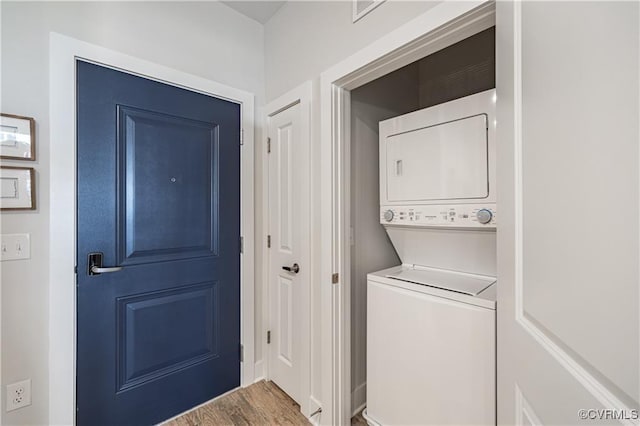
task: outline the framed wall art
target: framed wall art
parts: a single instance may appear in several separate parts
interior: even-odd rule
[[[0,166],[0,210],[35,210],[36,206],[35,187],[35,170],[31,168],[4,166]]]
[[[0,116],[0,158],[4,159],[19,160],[35,160],[35,121],[33,118],[1,113]]]

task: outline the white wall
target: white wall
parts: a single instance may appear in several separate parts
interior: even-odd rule
[[[427,1],[422,2],[387,1],[356,23],[352,23],[352,2],[343,0],[330,2],[296,1],[286,3],[265,25],[265,64],[266,100],[270,101],[308,80],[314,81],[314,101],[312,105],[312,120],[313,136],[311,156],[312,160],[312,258],[315,263],[312,293],[312,342],[311,377],[312,397],[321,403],[321,361],[318,356],[320,352],[320,286],[329,284],[320,280],[319,271],[320,218],[317,213],[320,209],[320,195],[319,164],[320,152],[319,127],[320,118],[319,103],[319,77],[322,72],[439,3]],[[256,227],[256,236],[261,231]]]
[[[269,101],[308,80],[319,77],[320,73],[436,5],[438,1],[406,1],[388,0],[356,23],[352,22],[352,2],[346,0],[325,2],[315,1],[292,1],[285,4],[265,25],[265,58],[266,96]]]
[[[379,121],[418,109],[419,91],[419,70],[417,65],[411,65],[372,82],[351,92],[351,187],[350,191],[351,205],[351,226],[352,232],[351,265],[351,372],[352,411],[355,415],[366,401],[366,340],[367,308],[367,274],[376,271],[401,264],[401,262],[379,218],[380,195],[379,176]]]
[[[263,40],[263,26],[219,3],[140,2],[136,3],[120,2],[24,3],[2,1],[1,5],[1,112],[35,117],[37,125],[37,161],[33,163],[2,161],[2,164],[33,166],[37,169],[37,211],[24,213],[2,213],[0,220],[3,233],[26,232],[31,234],[31,260],[2,262],[1,313],[2,339],[0,424],[48,424],[48,312],[49,284],[48,280],[49,190],[49,151],[55,148],[55,141],[49,141],[48,56],[49,32],[53,31],[255,93],[257,106],[264,105]],[[33,406],[5,413],[5,385],[26,378],[32,378]],[[261,200],[260,185],[256,185],[256,201]],[[256,178],[260,176],[260,162],[257,162]],[[255,116],[260,118],[261,110],[259,106]],[[256,140],[261,140],[259,128]],[[255,152],[261,152],[259,143]]]

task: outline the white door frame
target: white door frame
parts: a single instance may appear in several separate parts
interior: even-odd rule
[[[241,386],[253,383],[254,372],[254,178],[253,152],[254,148],[254,95],[210,80],[52,32],[50,38],[49,80],[50,142],[50,259],[49,324],[49,424],[75,424],[76,388],[76,276],[74,271],[76,260],[76,59],[82,59],[153,80],[234,102],[241,106],[241,134],[244,140],[241,150],[241,234],[244,240],[241,262],[241,342],[244,348],[244,357],[241,367]]]
[[[349,250],[350,202],[349,196],[350,156],[350,91],[386,74],[454,43],[495,25],[495,5],[493,1],[475,0],[467,2],[443,2],[322,73],[320,85],[321,115],[320,129],[321,139],[321,283],[321,327],[322,391],[323,412],[320,420],[322,424],[350,424],[351,411],[350,364],[350,268]]]
[[[306,137],[307,145],[307,163],[301,166],[308,171],[306,184],[308,193],[302,195],[304,205],[303,212],[308,218],[308,222],[311,227],[311,170],[310,157],[312,141],[311,111],[312,93],[312,82],[308,81],[272,101],[265,107],[267,136],[271,117],[299,103],[301,113],[300,134]],[[308,417],[315,405],[311,398],[311,311],[311,287],[314,275],[313,263],[311,259],[312,242],[309,238],[307,249],[303,251],[300,263],[308,269],[309,285],[302,289],[302,312],[306,313],[299,324],[304,331],[300,345],[302,349],[301,358],[301,368],[302,372],[301,383],[301,412]],[[262,218],[264,231],[263,242],[263,269],[262,273],[265,291],[263,297],[263,310],[266,314],[263,324],[262,337],[265,344],[263,353],[265,361],[264,369],[266,378],[270,380],[270,351],[266,346],[267,332],[271,327],[273,313],[270,308],[270,296],[273,284],[270,280],[269,272],[270,260],[270,251],[267,247],[267,235],[271,233],[269,228],[271,213],[269,206],[269,155],[267,151],[267,143],[262,153],[263,171],[262,181],[263,189],[263,208],[264,214]]]

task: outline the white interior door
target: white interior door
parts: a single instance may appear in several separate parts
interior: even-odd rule
[[[498,424],[636,424],[640,399],[639,306],[639,27],[639,2],[497,2],[498,174],[498,196],[501,219],[498,236]]]
[[[303,104],[298,102],[269,117],[269,141],[270,147],[268,156],[269,172],[269,230],[270,240],[268,273],[269,279],[270,342],[268,346],[269,356],[269,377],[290,396],[304,407],[304,397],[309,391],[304,386],[308,385],[309,367],[309,312],[308,303],[310,283],[310,270],[309,251],[310,247],[309,208],[309,150],[308,111]]]

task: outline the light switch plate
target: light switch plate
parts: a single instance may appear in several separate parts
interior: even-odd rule
[[[0,237],[0,261],[30,259],[30,234],[2,234]]]

